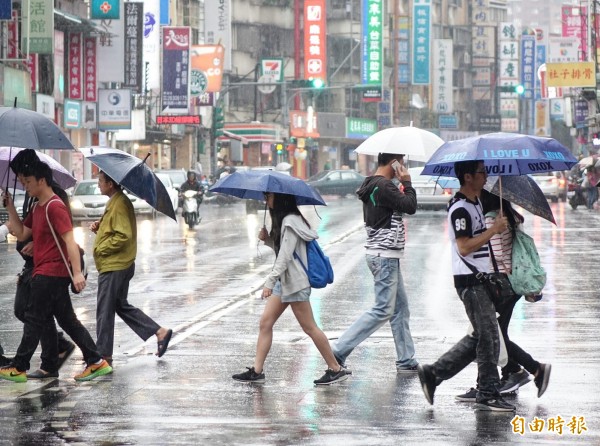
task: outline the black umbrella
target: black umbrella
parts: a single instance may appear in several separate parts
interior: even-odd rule
[[[78,149],[86,158],[131,193],[144,200],[156,210],[176,220],[176,216],[171,199],[164,185],[145,162],[145,161],[118,149],[103,147],[86,147]]]

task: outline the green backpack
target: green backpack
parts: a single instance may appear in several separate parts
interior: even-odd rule
[[[525,296],[530,295],[536,295],[540,294],[546,282],[546,273],[540,263],[540,258],[533,239],[519,228],[514,233],[512,249],[512,273],[509,277],[512,287],[516,294]]]

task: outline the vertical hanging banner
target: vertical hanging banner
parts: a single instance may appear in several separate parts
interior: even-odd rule
[[[29,72],[31,76],[31,91],[36,93],[39,89],[39,85],[38,64],[38,54],[30,54],[24,62],[24,64]]]
[[[587,50],[586,28],[587,16],[587,8],[585,7],[566,5],[562,5],[561,10],[562,37],[573,37],[577,39],[579,43],[579,51],[578,60],[584,60],[583,57]]]
[[[67,77],[68,85],[67,97],[72,99],[83,100],[82,77],[82,33],[69,33],[68,36],[67,46],[68,68],[68,73]]]
[[[434,39],[433,42],[433,110],[439,113],[453,113],[453,44],[451,39]]]
[[[412,46],[413,50],[412,55],[412,85],[430,85],[430,50],[431,28],[431,0],[414,0],[413,9]]]
[[[363,0],[362,29],[362,49],[361,53],[362,57],[361,64],[362,84],[367,85],[381,85],[383,77],[383,67],[384,63],[383,56],[383,4],[382,0]]]
[[[98,38],[97,51],[97,64],[98,70],[97,74],[98,82],[109,83],[115,82],[120,83],[124,83],[125,61],[125,56],[124,52],[125,44],[124,39],[125,20],[121,19],[102,19],[94,22],[101,31]],[[114,0],[119,1],[119,5],[123,5],[123,0]]]
[[[125,63],[124,84],[126,88],[131,88],[134,93],[142,93],[143,55],[143,23],[144,19],[143,12],[143,2],[127,2],[125,5],[125,25],[124,40]]]
[[[163,56],[162,73],[161,112],[167,114],[187,114],[189,106],[190,86],[190,27],[162,27]]]
[[[90,9],[91,7],[90,15],[91,19],[96,20],[118,20],[120,17],[120,0],[91,0]]]
[[[535,64],[535,45],[536,39],[535,34],[525,34],[521,36],[521,72],[520,79],[524,89],[523,97],[527,99],[531,99],[534,97],[535,77],[535,72],[534,68]]]
[[[219,44],[224,46],[224,69],[228,71],[232,68],[231,60],[232,48],[232,31],[231,27],[232,19],[232,0],[212,0],[204,2],[205,18],[204,24],[205,30],[205,43],[215,45]],[[165,24],[161,15],[161,24]]]
[[[54,46],[54,11],[53,2],[45,1],[23,0],[22,5],[22,23],[26,24],[24,29],[21,33],[23,53],[53,54]],[[27,33],[27,23],[29,28]]]
[[[16,59],[18,56],[19,29],[18,24],[18,19],[19,15],[17,10],[12,10],[12,19],[7,22],[7,57],[10,59]]]
[[[63,31],[55,30],[54,35],[55,46],[54,51],[54,85],[53,96],[56,104],[63,104],[65,96],[65,74],[64,70],[65,62],[65,40]]]
[[[327,81],[327,70],[326,61],[327,57],[326,22],[326,13],[325,0],[305,0],[304,5],[304,79],[321,79],[325,84]]]
[[[143,51],[144,77],[143,81],[145,89],[149,91],[157,91],[160,87],[160,56],[161,52],[160,41],[160,4],[159,0],[145,0],[144,5],[143,45]]]
[[[86,37],[84,40],[84,62],[85,66],[84,77],[84,98],[86,101],[95,102],[97,101],[97,62],[96,57],[97,43],[95,37]]]

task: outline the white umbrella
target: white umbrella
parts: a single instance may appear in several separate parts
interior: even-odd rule
[[[381,153],[403,154],[408,156],[412,160],[426,162],[431,156],[444,142],[440,137],[431,132],[415,127],[407,126],[405,127],[395,127],[382,130],[372,135],[359,145],[355,151],[360,154],[377,155]]]

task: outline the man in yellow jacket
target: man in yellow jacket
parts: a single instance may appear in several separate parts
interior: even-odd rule
[[[109,197],[105,212],[99,221],[91,223],[89,229],[96,234],[93,252],[95,262],[98,272],[97,311],[97,346],[101,355],[112,365],[114,337],[114,322],[116,314],[141,338],[145,341],[155,334],[159,348],[156,354],[159,358],[165,354],[172,335],[172,330],[160,326],[152,319],[139,309],[130,304],[127,299],[129,283],[134,274],[137,249],[137,231],[135,215],[132,203],[122,190],[121,186],[104,172],[99,172],[98,185],[102,194]]]

